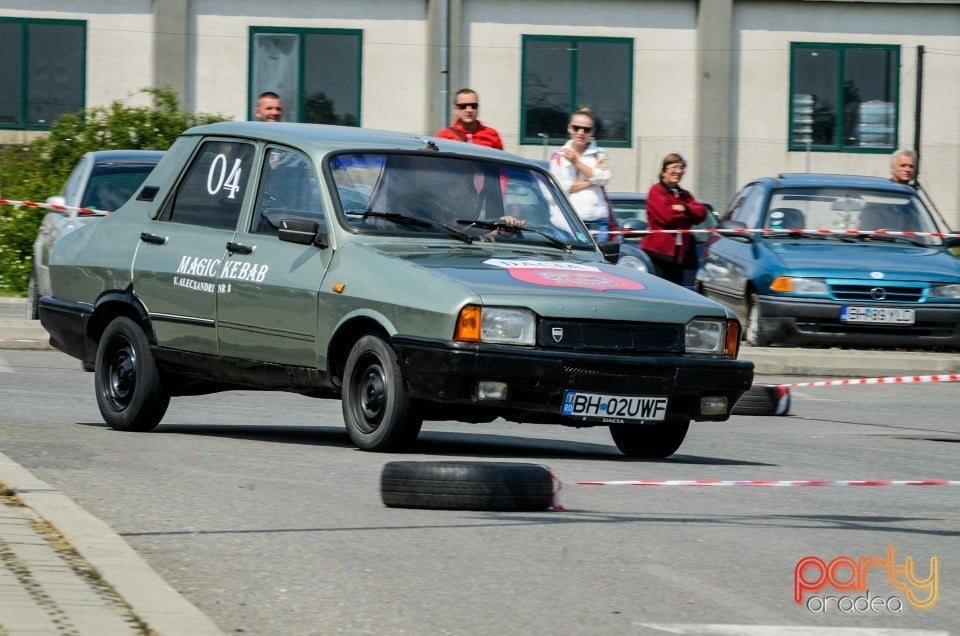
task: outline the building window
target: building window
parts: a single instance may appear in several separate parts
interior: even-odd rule
[[[633,40],[622,38],[539,36],[525,35],[523,39],[521,113],[521,144],[561,144],[568,139],[567,126],[570,114],[583,106],[591,107],[596,125],[594,136],[602,145],[610,147],[629,147],[631,134]]]
[[[284,121],[360,126],[362,30],[268,28],[252,27],[250,31],[250,89],[249,118],[253,118],[253,109],[258,95],[265,91],[272,91],[281,96],[284,106]]]
[[[76,112],[84,108],[86,22],[80,21],[0,18],[0,57],[4,62],[0,69],[0,128],[47,130],[63,114]]]
[[[899,46],[847,44],[795,43],[791,47],[791,79],[789,149],[850,152],[889,152],[897,146]]]

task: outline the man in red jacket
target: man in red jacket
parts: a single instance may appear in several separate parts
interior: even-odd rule
[[[482,124],[478,119],[479,100],[476,92],[468,88],[463,88],[455,94],[453,105],[455,119],[451,126],[438,131],[435,136],[489,147],[502,150],[503,146],[498,132],[493,128]]]

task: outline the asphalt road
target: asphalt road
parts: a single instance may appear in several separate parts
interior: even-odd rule
[[[414,451],[403,455],[364,454],[348,444],[337,403],[277,393],[236,392],[174,400],[161,427],[151,434],[121,433],[104,427],[93,397],[93,376],[77,369],[76,361],[52,351],[0,351],[0,450],[114,528],[160,575],[228,633],[263,634],[730,634],[837,633],[837,628],[872,628],[871,634],[947,633],[960,623],[960,487],[644,487],[576,485],[577,480],[637,480],[960,479],[958,461],[960,384],[795,388],[790,417],[735,417],[727,423],[695,423],[678,454],[666,461],[634,461],[619,455],[606,430],[524,426],[499,421],[482,425],[428,422]],[[396,459],[530,462],[548,465],[564,483],[561,512],[499,513],[389,509],[379,501],[379,474],[385,462]],[[794,567],[803,557],[884,557],[893,545],[896,565],[912,557],[917,578],[931,575],[930,557],[937,557],[937,602],[922,612],[888,581],[879,565],[866,572],[870,599],[900,597],[900,611],[818,611],[794,602]],[[865,592],[828,587],[803,597],[849,597],[848,605]],[[917,598],[928,598],[932,591],[916,589]]]

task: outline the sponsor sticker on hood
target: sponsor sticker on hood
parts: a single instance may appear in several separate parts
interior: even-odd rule
[[[629,279],[603,272],[598,267],[580,263],[571,263],[548,261],[501,259],[486,259],[485,264],[506,269],[511,277],[517,280],[531,284],[543,286],[605,290],[641,290],[645,288],[643,284]]]

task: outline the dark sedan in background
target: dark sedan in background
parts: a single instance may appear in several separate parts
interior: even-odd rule
[[[47,198],[46,203],[75,208],[63,211],[49,210],[43,219],[33,247],[33,265],[30,276],[27,310],[29,318],[38,319],[37,303],[38,297],[50,294],[49,263],[50,253],[55,243],[66,234],[99,217],[92,214],[80,214],[76,208],[87,208],[107,212],[115,210],[128,200],[155,167],[164,153],[156,150],[105,150],[85,153],[72,171],[59,194]]]
[[[722,217],[721,228],[753,231],[710,238],[697,276],[696,287],[701,293],[732,308],[745,323],[745,338],[750,345],[761,346],[772,344],[960,348],[960,262],[947,249],[960,243],[960,238],[935,236],[949,231],[944,222],[933,215],[910,186],[897,185],[885,178],[818,174],[783,174],[752,180],[735,197]]]

